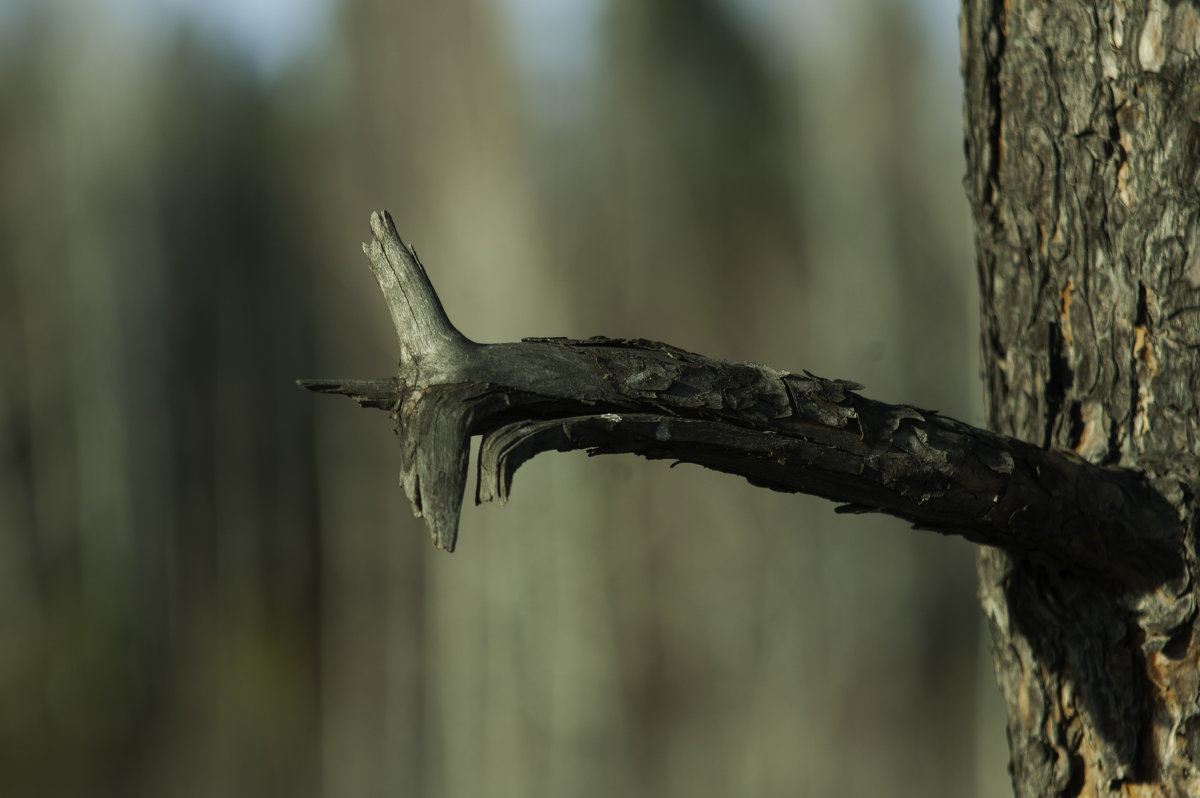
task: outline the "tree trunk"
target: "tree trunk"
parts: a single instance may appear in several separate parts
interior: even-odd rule
[[[1048,449],[1070,449],[1092,463],[1142,469],[1177,510],[1185,525],[1188,575],[1195,570],[1194,495],[1200,368],[1200,191],[1200,13],[1192,3],[970,0],[961,10],[968,190],[975,218],[989,425],[992,429]],[[996,548],[979,547],[979,595],[993,633],[996,673],[1006,706],[1016,795],[1200,795],[1200,680],[1191,577],[1149,593],[1108,591],[1062,564],[1050,567]]]

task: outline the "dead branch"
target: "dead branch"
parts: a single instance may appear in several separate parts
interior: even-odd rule
[[[714,359],[646,340],[534,338],[515,343],[479,344],[466,339],[450,322],[414,250],[401,241],[387,212],[371,215],[372,239],[364,248],[392,315],[401,355],[397,377],[377,380],[301,380],[308,390],[349,395],[362,406],[387,409],[395,420],[403,461],[401,481],[417,515],[425,518],[436,547],[454,550],[472,436],[481,434],[476,502],[508,497],[514,470],[539,452],[583,449],[592,454],[626,453],[690,463],[741,476],[757,486],[822,496],[841,503],[840,512],[885,512],[926,528],[1113,578],[1127,585],[1153,585],[1179,569],[1177,514],[1138,471],[1094,466],[1069,453],[1052,452],[915,407],[888,404],[861,396],[857,383]]]

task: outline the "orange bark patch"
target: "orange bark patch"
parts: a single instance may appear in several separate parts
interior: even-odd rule
[[[1135,328],[1134,355],[1146,366],[1150,376],[1157,376],[1160,372],[1160,367],[1151,338],[1145,327],[1140,325]]]
[[[1060,303],[1059,310],[1059,319],[1064,342],[1068,344],[1072,343],[1072,335],[1070,319],[1070,306],[1075,288],[1069,279],[1066,284],[1059,292]]]

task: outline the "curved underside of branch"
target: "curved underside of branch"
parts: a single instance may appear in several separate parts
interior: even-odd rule
[[[626,453],[690,463],[742,476],[755,485],[822,496],[842,503],[841,512],[887,512],[921,527],[1040,558],[1142,590],[1182,573],[1179,520],[1173,508],[1138,471],[1093,466],[1073,455],[1049,451],[918,408],[888,404],[863,397],[855,383],[708,358],[659,343],[641,340],[543,338],[490,346],[469,341],[452,326],[414,251],[401,241],[388,214],[372,214],[373,240],[364,247],[397,327],[401,356],[397,377],[378,380],[303,380],[303,388],[350,396],[362,406],[389,410],[395,420],[403,460],[401,483],[439,548],[454,550],[472,436],[481,435],[476,502],[508,498],[515,469],[539,452],[583,449],[592,454]]]

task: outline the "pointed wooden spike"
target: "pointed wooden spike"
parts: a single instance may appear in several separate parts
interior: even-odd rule
[[[438,356],[471,343],[451,323],[415,252],[400,239],[390,215],[384,210],[371,215],[372,240],[364,244],[363,248],[389,308],[403,360],[417,360]]]

